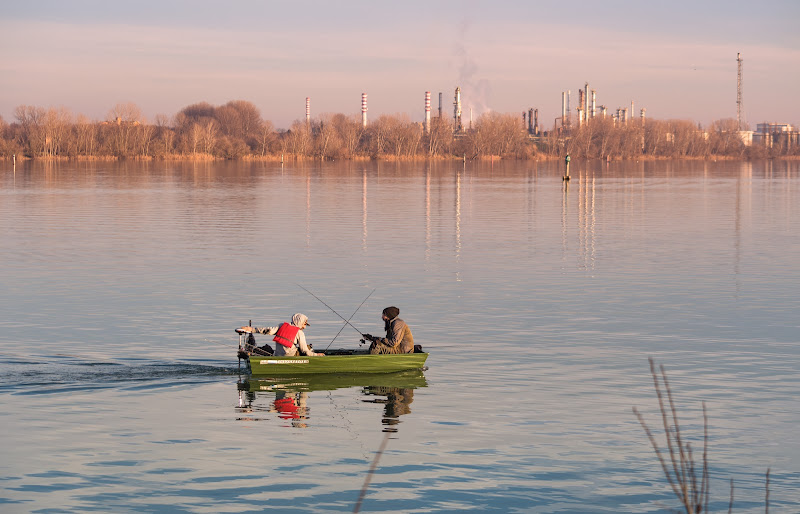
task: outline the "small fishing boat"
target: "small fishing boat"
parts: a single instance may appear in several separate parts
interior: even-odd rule
[[[239,382],[238,390],[252,393],[281,391],[292,392],[302,392],[325,391],[355,387],[386,388],[399,388],[414,389],[427,387],[427,382],[422,369],[416,369],[389,373],[339,373],[311,374],[295,377],[284,376],[274,377],[252,376]]]
[[[240,349],[238,354],[240,361],[244,360],[248,371],[253,375],[274,377],[332,373],[389,373],[423,368],[429,353],[421,351],[421,347],[415,348],[415,353],[371,355],[367,349],[340,349],[326,350],[324,356],[283,356],[265,355],[263,350],[252,345],[246,334],[240,334]]]

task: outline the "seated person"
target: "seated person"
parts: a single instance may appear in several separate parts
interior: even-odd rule
[[[309,325],[307,316],[301,313],[297,313],[292,316],[292,323],[284,323],[276,327],[242,327],[237,331],[271,335],[275,335],[273,340],[276,344],[274,356],[323,356],[325,353],[315,353],[307,342],[304,333],[304,328]]]
[[[406,323],[398,317],[400,310],[396,307],[392,306],[384,309],[382,313],[382,318],[385,324],[386,337],[382,338],[376,337],[369,334],[363,334],[365,339],[372,341],[370,348],[370,354],[389,354],[414,353],[414,340],[410,329]]]

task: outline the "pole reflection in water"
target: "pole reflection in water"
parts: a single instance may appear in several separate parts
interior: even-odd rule
[[[282,426],[293,428],[307,428],[312,418],[309,403],[311,396],[339,389],[360,388],[361,403],[382,406],[381,413],[376,412],[380,417],[384,432],[396,433],[401,416],[411,413],[411,404],[414,398],[414,389],[427,387],[427,382],[421,369],[395,373],[367,374],[328,374],[317,376],[271,378],[249,377],[241,379],[237,385],[239,399],[236,411],[238,415],[237,420],[248,421],[280,421]]]
[[[364,167],[362,174],[362,249],[365,253],[367,249],[367,238],[368,234],[367,229],[368,225],[367,196],[367,171]]]

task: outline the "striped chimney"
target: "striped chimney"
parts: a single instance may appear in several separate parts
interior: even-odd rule
[[[361,109],[362,113],[362,126],[365,127],[367,126],[367,95],[366,93],[362,93],[362,105]]]
[[[310,104],[310,97],[306,97],[306,112],[305,110],[306,122],[308,124],[310,124],[311,115]]]
[[[431,92],[426,90],[425,95],[425,132],[430,132],[431,112]]]

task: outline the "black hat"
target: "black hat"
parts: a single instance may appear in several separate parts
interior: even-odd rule
[[[383,310],[383,315],[384,315],[391,320],[392,319],[396,318],[399,314],[400,313],[399,308],[392,306],[388,307]]]

